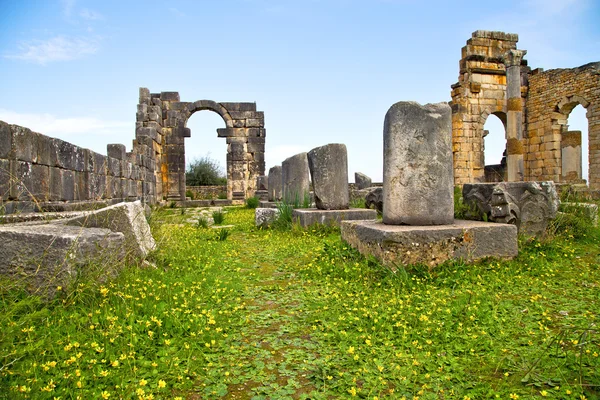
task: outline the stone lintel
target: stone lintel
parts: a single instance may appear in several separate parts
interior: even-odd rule
[[[317,224],[326,225],[332,225],[339,226],[341,221],[352,220],[376,220],[378,211],[369,209],[353,208],[342,210],[322,210],[314,208],[310,208],[308,209],[297,209],[293,210],[293,218],[297,219],[299,223],[302,227],[306,227]]]
[[[455,220],[452,225],[433,226],[384,225],[381,221],[342,221],[341,226],[341,232],[342,238],[364,255],[373,255],[384,265],[395,271],[403,266],[417,264],[423,264],[432,268],[448,260],[461,259],[471,262],[486,257],[494,257],[506,259],[510,259],[518,255],[517,227],[513,225],[463,220]]]

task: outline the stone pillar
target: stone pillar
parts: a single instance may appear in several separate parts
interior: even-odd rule
[[[302,203],[305,197],[309,195],[310,191],[309,169],[307,153],[303,152],[288,158],[282,162],[282,195],[283,201],[289,204]]]
[[[393,105],[385,115],[384,130],[383,223],[393,225],[445,225],[454,223],[452,149],[452,129],[451,108],[445,103],[421,105],[414,102],[400,102]]]
[[[582,175],[582,158],[581,135],[581,131],[566,131],[568,132],[563,132],[561,142],[561,157],[562,163],[561,180],[562,182],[581,183]]]
[[[275,166],[270,168],[268,176],[268,185],[267,183],[268,191],[268,201],[278,201],[282,199],[282,166]]]
[[[340,210],[349,208],[348,173],[347,150],[345,145],[334,143],[312,149],[308,154],[308,162],[313,185],[316,208],[324,210]]]
[[[522,138],[523,122],[523,111],[521,95],[521,80],[520,67],[522,58],[526,54],[526,50],[510,49],[504,56],[504,62],[506,67],[507,83],[507,127],[506,131],[507,137],[507,178],[509,182],[516,181],[522,181],[524,178],[524,163]]]

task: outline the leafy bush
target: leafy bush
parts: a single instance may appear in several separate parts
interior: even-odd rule
[[[221,185],[226,184],[226,177],[222,170],[222,168],[217,161],[210,158],[207,155],[202,158],[194,160],[188,165],[186,173],[186,184],[190,186],[198,186]]]
[[[214,222],[215,225],[219,225],[223,223],[224,221],[224,214],[221,210],[217,210],[212,213],[212,215]]]
[[[200,228],[207,228],[208,226],[208,222],[207,218],[203,215],[201,215],[198,219],[197,227]]]
[[[258,207],[260,199],[255,196],[254,196],[247,199],[246,200],[246,207],[252,209],[254,209]]]

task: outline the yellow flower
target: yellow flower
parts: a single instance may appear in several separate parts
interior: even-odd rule
[[[118,367],[119,365],[119,361],[117,360],[114,361],[110,364],[114,367]]]
[[[355,387],[353,387],[347,391],[352,395],[350,396],[355,396],[357,395],[357,391]]]
[[[161,388],[165,388],[166,386],[166,382],[163,380],[159,380],[158,383],[158,387]]]
[[[348,348],[348,353],[350,354],[354,354],[355,348],[352,346]]]
[[[103,391],[101,395],[103,400],[104,398],[105,400],[109,398],[110,396],[110,395],[107,391]]]
[[[147,383],[148,382],[144,379],[141,379],[139,383],[140,386],[145,386]]]
[[[542,397],[546,397],[548,393],[546,390],[542,390],[540,393],[540,394]]]
[[[514,400],[518,399],[520,397],[517,394],[513,393],[511,393],[509,397]]]

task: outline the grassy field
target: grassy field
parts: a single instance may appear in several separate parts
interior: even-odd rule
[[[432,271],[416,266],[395,274],[348,248],[334,229],[257,230],[253,225],[254,210],[239,207],[226,209],[223,224],[234,226],[215,230],[205,225],[192,210],[166,209],[153,212],[151,224],[160,248],[151,257],[157,268],[129,266],[119,277],[102,283],[80,283],[48,304],[5,285],[0,293],[0,398],[63,399],[335,399],[339,398],[392,399],[527,399],[531,398],[592,399],[600,398],[600,232],[566,217],[554,224],[551,240],[521,240],[519,257],[512,261],[489,260],[473,265],[451,262]]]

